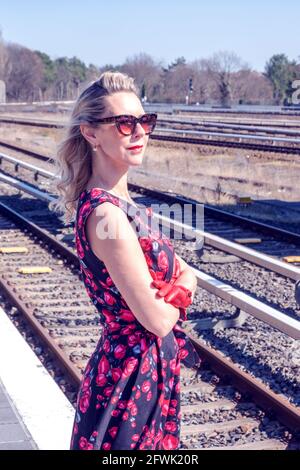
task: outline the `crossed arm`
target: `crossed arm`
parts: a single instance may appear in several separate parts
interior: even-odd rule
[[[156,295],[159,291],[151,285],[152,278],[141,247],[126,214],[119,208],[109,202],[105,202],[95,208],[89,216],[86,223],[86,234],[95,255],[104,263],[111,278],[138,321],[149,331],[160,337],[166,336],[173,328],[180,316],[180,309],[165,301],[161,295]],[[192,291],[192,301],[197,283],[195,275],[182,258],[176,255],[179,262],[180,274],[174,281]],[[107,223],[113,236],[102,236],[103,220]],[[106,230],[103,235],[107,235]]]
[[[188,265],[179,255],[175,254],[175,255],[179,262],[180,266],[180,270],[181,272],[179,277],[175,280],[174,285],[179,284],[177,285],[182,285],[192,291],[192,301],[193,301],[195,293],[197,286],[197,279],[193,271]]]
[[[180,263],[181,272],[180,276],[175,283],[183,285],[188,288],[192,291],[192,301],[194,298],[195,293],[197,286],[197,278],[193,271],[183,259],[176,254],[176,256],[178,259]]]

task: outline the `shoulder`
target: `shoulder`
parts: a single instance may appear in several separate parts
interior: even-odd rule
[[[89,218],[90,220],[97,219],[105,217],[114,220],[123,220],[123,221],[127,220],[127,217],[122,208],[116,202],[109,200],[104,200],[100,202],[102,203],[94,207],[90,217]]]
[[[124,240],[132,239],[135,234],[132,225],[123,209],[117,205],[108,201],[105,201],[94,209],[88,218],[87,223],[87,230],[92,241],[101,240],[106,241],[106,243],[120,244]]]
[[[87,208],[91,208],[92,210],[96,207],[108,201],[115,205],[119,205],[117,198],[109,194],[105,191],[99,188],[94,188],[89,191],[84,191],[82,192],[78,201],[78,206],[79,212]]]

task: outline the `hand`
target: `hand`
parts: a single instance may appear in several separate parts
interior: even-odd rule
[[[197,285],[197,281],[195,276],[190,269],[185,269],[182,271],[175,269],[172,278],[168,282],[157,279],[153,276],[152,286],[159,289],[158,295],[162,296],[166,296],[174,286],[179,285],[184,287],[192,292],[192,301]]]
[[[153,281],[151,285],[160,289],[157,294],[161,297],[164,297],[164,301],[171,303],[174,307],[179,308],[180,316],[179,314],[180,321],[187,321],[187,308],[192,302],[192,292],[188,289],[183,286],[179,285],[175,285],[164,281]]]
[[[176,258],[172,277],[169,282],[161,281],[163,280],[156,279],[156,273],[152,272],[151,273],[153,280],[151,286],[159,289],[157,295],[164,298],[165,301],[180,309],[180,317],[183,321],[187,319],[186,308],[193,302],[193,293],[196,289],[195,278],[194,274],[191,277],[191,271],[186,269],[180,271],[180,264],[177,258]]]
[[[151,285],[159,289],[159,292],[157,293],[160,297],[164,297],[165,302],[170,303],[177,308],[187,308],[192,302],[192,293],[189,289],[182,285],[175,283],[177,284],[168,283],[164,281],[153,281]]]
[[[164,298],[165,302],[171,303],[174,306],[178,308],[187,308],[192,302],[192,293],[190,290],[183,286],[178,284],[173,286],[173,287]]]

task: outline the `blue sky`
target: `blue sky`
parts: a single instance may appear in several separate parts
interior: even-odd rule
[[[298,27],[300,15],[300,3],[295,0],[222,0],[211,0],[206,2],[199,0],[82,0],[0,0],[0,27],[5,41],[18,43],[27,47],[45,52],[53,59],[63,56],[71,57],[75,55],[88,65],[90,63],[100,66],[108,63],[116,65],[141,52],[145,52],[166,65],[181,55],[188,61],[200,58],[205,58],[221,50],[234,51],[253,68],[262,72],[266,62],[274,53],[284,53],[291,59],[297,59],[300,55],[298,36]]]

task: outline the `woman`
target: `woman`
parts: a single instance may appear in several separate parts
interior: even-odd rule
[[[138,90],[131,77],[117,72],[105,72],[81,93],[73,108],[66,137],[59,145],[57,155],[59,182],[57,186],[61,196],[57,205],[65,211],[66,221],[76,212],[75,225],[75,238],[82,276],[87,292],[99,312],[102,329],[98,344],[86,366],[79,391],[70,448],[87,450],[178,449],[180,442],[180,360],[190,367],[199,366],[200,357],[178,324],[185,319],[186,307],[192,302],[196,286],[196,279],[192,271],[182,259],[175,254],[172,243],[160,230],[153,229],[154,218],[151,209],[138,207],[128,194],[127,175],[129,168],[141,166],[149,137],[156,124],[156,114],[145,114],[140,100]],[[139,145],[141,149],[131,149]]]

